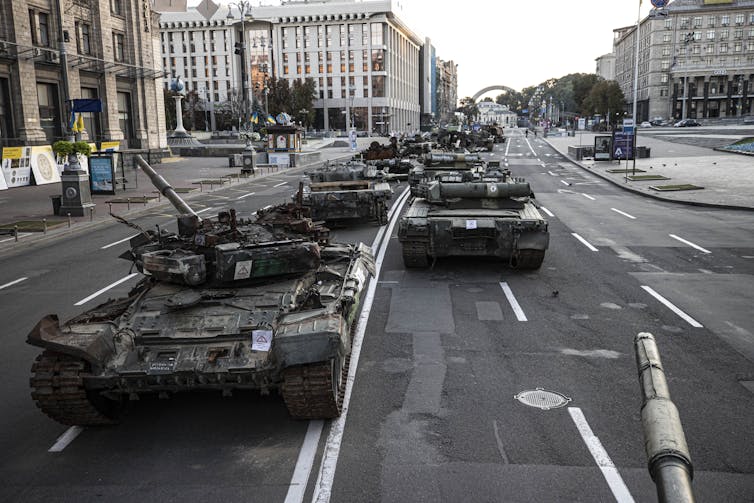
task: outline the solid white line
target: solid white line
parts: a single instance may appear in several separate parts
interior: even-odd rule
[[[289,182],[285,181],[280,183],[279,183],[273,186],[273,188],[279,187],[288,183]]]
[[[238,200],[245,199],[243,198],[249,197],[255,194],[255,192],[250,192],[252,193],[248,193],[236,198]]]
[[[593,201],[596,200],[595,198],[587,194],[583,193],[582,192],[582,196],[583,196],[588,199],[593,200]]]
[[[199,211],[194,212],[197,214],[199,214],[212,210],[213,208],[213,207],[209,207]]]
[[[3,285],[0,285],[0,290],[4,289],[11,286],[24,281],[29,278],[25,277],[23,277],[16,280],[10,282]]]
[[[615,208],[611,208],[611,210],[624,216],[631,219],[636,219],[636,217]]]
[[[687,314],[680,309],[668,300],[666,299],[650,287],[642,285],[641,288],[648,292],[651,295],[692,326],[698,328],[702,328],[703,325]]]
[[[572,235],[588,248],[592,251],[597,252],[598,250],[597,248],[592,245],[582,237],[576,233],[572,233]]]
[[[509,286],[506,282],[499,282],[500,285],[507,299],[513,310],[516,315],[518,321],[528,321],[522,309],[518,303],[512,291]]]
[[[135,234],[133,235],[120,240],[101,247],[101,249],[106,249],[115,246],[124,242],[128,241],[134,237],[138,236],[140,234]]]
[[[559,181],[565,185],[570,185],[570,183],[564,180],[561,180]]]
[[[545,207],[540,207],[548,216],[553,217],[555,216],[550,210]]]
[[[11,241],[15,240],[17,238],[13,237],[10,237],[12,238],[8,238],[1,240],[0,239],[0,243]],[[33,233],[19,233],[18,236],[19,239],[32,234]]]
[[[371,280],[364,299],[352,345],[352,350],[341,415],[330,422],[330,429],[324,450],[316,483],[313,494],[312,501],[318,503],[326,503],[330,501],[331,493],[341,445],[354,382],[364,335],[368,321],[377,285],[376,279],[379,278],[389,239],[381,239],[385,236],[391,236],[398,219],[394,218],[390,223],[385,233],[386,226],[380,227],[372,247],[381,242],[380,249],[375,259],[375,280]],[[393,213],[399,213],[408,198],[409,191],[408,187],[392,207]]]
[[[679,241],[698,250],[708,254],[711,253],[710,251],[680,237],[674,234],[669,234],[670,237]]]
[[[616,500],[621,503],[635,502],[633,498],[617,469],[602,445],[598,437],[594,435],[581,409],[576,407],[569,407],[568,410],[591,455],[602,472],[604,477]]]
[[[84,429],[80,426],[72,426],[67,430],[59,437],[55,443],[47,452],[60,452],[64,450]]]
[[[303,501],[309,476],[311,471],[324,424],[324,420],[313,420],[309,423],[304,440],[294,471],[284,503],[300,503]]]
[[[506,147],[504,155],[507,158],[511,142],[510,143],[510,138],[507,142],[506,140]]]
[[[87,297],[74,304],[77,306],[79,306],[98,296],[112,288],[124,282],[129,280],[134,277],[139,275],[139,273],[132,273],[109,285]]]

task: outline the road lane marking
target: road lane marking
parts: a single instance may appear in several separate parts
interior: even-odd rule
[[[522,309],[518,303],[512,291],[509,286],[506,282],[499,282],[500,285],[509,303],[515,314],[518,321],[528,321],[526,316]]]
[[[211,210],[213,209],[213,207],[209,207],[199,211],[195,211],[196,214],[200,214]]]
[[[642,285],[641,288],[648,292],[651,295],[692,326],[692,327],[701,328],[703,327],[703,325],[687,314],[680,309],[668,300],[666,299],[650,287],[648,286]]]
[[[255,195],[255,192],[252,192],[248,193],[236,198],[236,200],[240,200],[250,196]]]
[[[288,183],[289,182],[286,181],[279,183],[273,186],[273,188],[275,188],[279,187]]]
[[[67,430],[59,437],[55,443],[47,452],[62,452],[84,429],[80,426],[72,426]]]
[[[303,501],[308,481],[314,461],[324,424],[324,420],[313,420],[309,423],[302,447],[300,451],[288,491],[285,499],[285,503],[300,503]]]
[[[632,219],[636,219],[636,217],[615,208],[611,208],[611,210],[628,218]]]
[[[559,181],[565,185],[569,186],[572,185],[568,182],[564,180],[561,180]]]
[[[109,285],[85,298],[81,300],[74,304],[75,306],[79,306],[84,304],[89,301],[114,287],[119,285],[133,278],[134,277],[139,275],[139,273],[132,273]]]
[[[548,170],[548,174],[552,176],[558,176],[558,174],[554,173],[550,170]]]
[[[370,280],[364,300],[364,305],[360,313],[355,334],[352,343],[352,350],[342,407],[342,414],[330,422],[330,430],[325,444],[319,471],[312,496],[312,502],[321,503],[326,503],[330,501],[331,494],[348,411],[362,344],[376,290],[381,268],[390,239],[383,239],[384,236],[390,237],[399,218],[392,219],[393,215],[399,214],[408,198],[410,192],[407,187],[391,208],[392,215],[388,215],[392,220],[388,226],[381,226],[372,245],[372,249],[380,243],[379,252],[375,258],[375,270],[374,281]]]
[[[545,207],[540,207],[548,216],[553,217],[555,216],[550,210]]]
[[[580,408],[573,407],[569,407],[568,410],[591,455],[602,472],[604,477],[616,500],[620,503],[627,503],[634,502],[633,498],[614,464],[597,436],[595,436]]]
[[[122,243],[128,241],[134,237],[138,236],[140,234],[135,234],[120,240],[101,247],[101,249],[107,249]]]
[[[493,420],[493,428],[498,450],[501,456],[502,460],[504,464],[509,464],[510,462],[508,457],[506,453],[500,436],[498,427],[497,420]]]
[[[572,233],[572,235],[588,248],[592,251],[597,252],[598,250],[597,248],[592,245],[582,237],[576,233]]]
[[[16,280],[10,282],[3,285],[0,285],[0,290],[1,290],[24,281],[28,279],[27,277],[23,277]]]
[[[33,233],[25,233],[21,232],[17,235],[19,239],[32,234]],[[8,238],[1,240],[0,239],[0,243],[11,241],[13,241],[17,238],[13,237],[10,237],[12,238]]]
[[[587,194],[583,193],[582,192],[582,196],[584,196],[584,197],[593,201],[596,200],[595,198]]]
[[[679,241],[704,253],[710,254],[711,252],[702,247],[697,245],[678,236],[674,234],[669,234],[670,237]]]

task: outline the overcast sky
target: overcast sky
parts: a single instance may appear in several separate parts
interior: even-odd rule
[[[538,84],[547,79],[578,72],[591,73],[595,72],[595,58],[612,50],[613,29],[636,24],[640,0],[392,0],[399,6],[398,15],[418,36],[430,38],[439,58],[457,62],[459,75],[458,94],[460,98],[472,95],[479,90],[490,85],[503,85],[519,90],[524,87]],[[651,7],[649,0],[644,0],[641,15],[645,17]],[[262,0],[263,5],[278,5],[280,1]],[[199,0],[189,0],[189,5],[197,5]],[[214,0],[218,3],[228,3],[223,0]],[[489,97],[500,92],[490,92]]]

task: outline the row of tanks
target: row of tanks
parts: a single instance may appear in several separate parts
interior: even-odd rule
[[[43,349],[32,367],[32,397],[43,413],[66,425],[103,425],[117,422],[127,402],[147,393],[165,395],[181,391],[214,390],[227,395],[236,390],[279,391],[293,419],[332,418],[340,414],[351,346],[351,337],[367,279],[375,273],[371,249],[366,246],[331,242],[328,229],[314,222],[300,200],[258,211],[254,219],[239,218],[233,209],[220,212],[216,218],[203,219],[140,157],[136,161],[179,212],[177,233],[142,229],[130,241],[130,249],[122,255],[144,276],[126,297],[109,300],[63,323],[54,314],[42,318],[28,335],[27,342]]]

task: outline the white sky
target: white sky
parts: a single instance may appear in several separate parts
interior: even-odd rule
[[[473,94],[482,88],[492,85],[503,85],[519,90],[527,86],[536,85],[549,78],[558,78],[573,72],[594,73],[596,58],[612,51],[613,29],[635,24],[640,0],[392,0],[399,6],[398,15],[418,36],[430,38],[439,58],[457,63],[459,76],[458,91],[459,99]],[[646,16],[651,7],[649,0],[644,0],[641,11],[642,17]],[[275,0],[262,0],[263,5],[280,4]],[[189,0],[189,5],[197,5],[200,0]],[[494,97],[500,91],[494,91],[487,94]],[[215,3],[228,3],[222,0]]]

